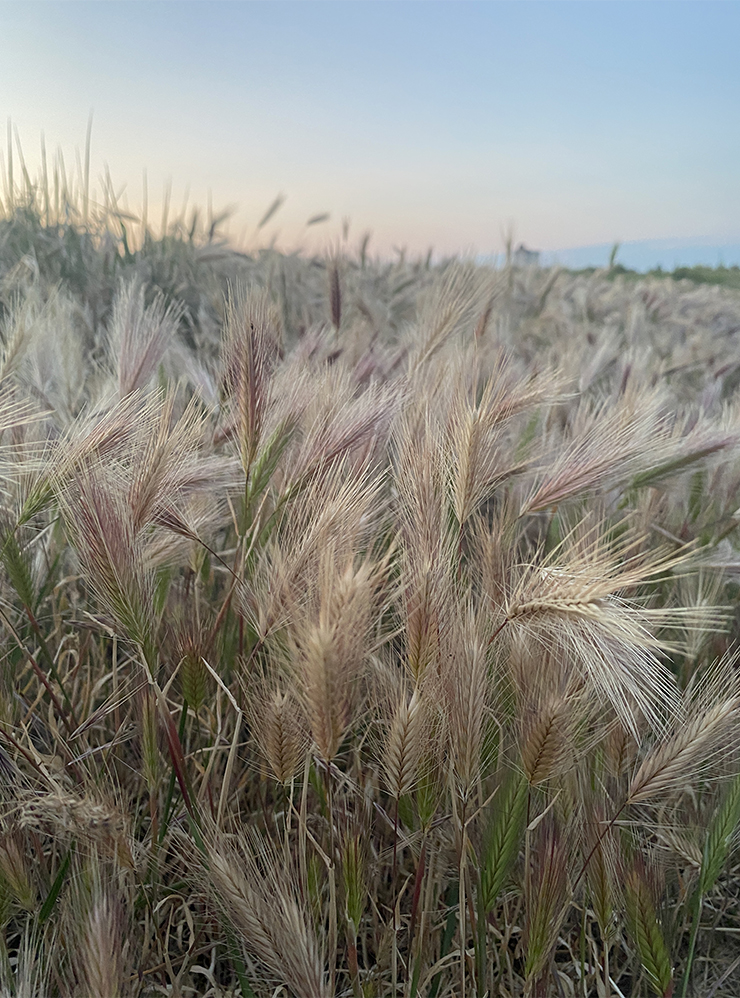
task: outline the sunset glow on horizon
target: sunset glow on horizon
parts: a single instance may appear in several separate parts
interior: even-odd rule
[[[546,251],[623,241],[669,240],[721,245],[740,242],[740,200],[736,194],[740,141],[736,126],[740,76],[735,50],[740,31],[740,4],[730,3],[494,3],[438,2],[114,3],[5,2],[0,8],[0,119],[13,121],[30,173],[37,173],[42,132],[50,154],[59,146],[72,170],[92,113],[92,182],[96,189],[106,166],[133,214],[142,212],[142,174],[146,169],[149,215],[156,229],[166,185],[172,188],[170,216],[177,215],[187,190],[189,205],[233,210],[228,236],[242,247],[272,240],[283,249],[327,248],[338,243],[347,219],[350,245],[372,231],[371,251],[388,254],[403,246],[411,253],[501,254],[506,236]],[[279,193],[286,201],[258,234],[257,223]],[[326,213],[330,219],[306,228],[308,219]]]

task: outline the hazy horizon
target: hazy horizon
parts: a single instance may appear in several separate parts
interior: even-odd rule
[[[187,191],[191,204],[236,208],[227,231],[234,242],[249,246],[261,215],[279,193],[287,200],[259,237],[286,249],[336,246],[347,218],[350,244],[372,230],[371,250],[386,255],[403,246],[412,254],[501,254],[506,236],[551,255],[598,252],[620,240],[620,260],[653,252],[655,261],[706,252],[706,262],[740,263],[740,202],[735,193],[740,137],[732,126],[740,88],[734,41],[740,33],[740,6],[736,3],[336,3],[4,2],[0,7],[0,115],[16,127],[30,173],[37,172],[41,132],[50,152],[59,146],[72,166],[92,113],[92,176],[94,185],[107,166],[130,211],[141,211],[143,170],[147,172],[149,215],[156,219],[168,182],[175,214]],[[306,229],[307,219],[325,212],[330,220]]]

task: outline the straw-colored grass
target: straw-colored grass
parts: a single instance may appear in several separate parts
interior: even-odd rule
[[[120,213],[110,188],[103,209],[55,167],[45,185],[5,188],[0,227],[0,994],[51,996],[447,997],[740,995],[737,823],[740,812],[740,665],[737,661],[740,298],[732,290],[662,281],[484,267],[467,261],[385,263],[347,245],[324,261],[263,251],[238,255],[216,239],[216,225],[176,219],[158,235]]]

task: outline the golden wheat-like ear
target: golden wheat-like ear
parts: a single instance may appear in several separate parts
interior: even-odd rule
[[[501,496],[497,496],[494,508],[486,516],[480,515],[472,518],[468,539],[468,550],[473,576],[478,587],[495,614],[503,614],[512,582],[516,575],[516,566],[521,558],[521,552],[526,551],[529,546],[527,539],[528,524],[518,516],[518,506],[515,497],[505,490]]]
[[[678,707],[679,695],[675,680],[658,657],[665,646],[653,633],[652,627],[685,621],[685,612],[668,608],[654,611],[620,595],[685,563],[688,553],[650,550],[641,536],[628,529],[617,541],[610,540],[598,522],[590,529],[569,534],[561,546],[542,560],[536,559],[521,568],[507,600],[504,620],[498,630],[507,628],[521,646],[529,648],[530,661],[538,661],[543,649],[569,663],[611,704],[623,724],[638,738],[639,713],[658,731]]]
[[[582,815],[582,854],[590,857],[586,870],[586,883],[589,894],[589,900],[597,919],[602,937],[608,945],[615,934],[617,913],[623,904],[624,864],[615,827],[609,824],[602,803],[591,794],[584,794],[584,811]]]
[[[0,382],[6,382],[16,374],[34,340],[43,333],[39,328],[45,316],[53,306],[56,295],[52,293],[51,297],[46,303],[42,302],[40,294],[31,292],[23,296],[13,296],[6,311],[2,325],[0,340]]]
[[[27,522],[48,506],[56,494],[64,490],[76,472],[89,463],[101,459],[120,460],[125,458],[128,445],[136,432],[145,432],[145,427],[152,427],[156,421],[159,406],[156,399],[145,399],[136,392],[119,401],[107,401],[78,417],[69,427],[61,440],[48,442],[28,482],[24,482],[20,499],[19,524]]]
[[[7,383],[4,387],[0,387],[0,475],[3,481],[4,504],[8,510],[8,518],[12,517],[15,525],[27,495],[33,490],[40,478],[48,474],[50,452],[51,448],[45,438],[48,432],[46,423],[49,413],[42,412],[29,400],[24,398]],[[16,515],[12,516],[9,510],[16,507]]]
[[[740,696],[733,696],[688,718],[664,740],[656,744],[646,756],[631,780],[628,797],[629,803],[639,803],[657,799],[684,787],[713,766],[720,754],[727,751],[736,738],[740,719]]]
[[[39,410],[30,399],[24,399],[10,388],[6,388],[0,392],[0,438],[8,433],[13,434],[18,432],[21,428],[35,423],[39,423],[47,417],[48,413]]]
[[[426,405],[422,403],[408,409],[399,422],[395,435],[394,502],[399,531],[402,605],[406,651],[406,666],[415,684],[421,682],[427,669],[438,661],[440,650],[440,636],[447,626],[454,585],[455,542],[447,507],[445,457],[441,435]]]
[[[51,981],[57,982],[59,975],[54,973],[54,961],[57,956],[55,942],[49,930],[45,931],[34,923],[20,938],[15,964],[12,968],[5,964],[0,971],[0,984],[5,994],[12,995],[34,996],[51,993]]]
[[[578,719],[576,708],[570,698],[562,694],[552,696],[540,703],[524,719],[520,750],[523,771],[530,785],[535,786],[544,783],[562,771],[575,755],[573,741]]]
[[[654,447],[646,454],[643,464],[630,483],[631,488],[650,486],[660,488],[666,480],[674,479],[688,469],[712,467],[711,458],[725,451],[725,458],[736,452],[740,441],[740,412],[736,403],[724,407],[718,417],[708,418],[704,413],[699,417],[693,412],[679,414],[669,426],[668,432],[656,441]]]
[[[411,335],[411,346],[409,354],[409,371],[414,376],[448,342],[461,332],[468,329],[472,338],[476,326],[476,322],[491,296],[491,277],[478,271],[472,264],[461,263],[449,266],[443,277],[428,289],[418,302],[416,323]]]
[[[124,979],[123,953],[121,948],[123,933],[123,929],[119,906],[112,900],[106,892],[102,891],[93,901],[87,915],[83,940],[83,959],[85,978],[90,998],[116,998],[123,993]]]
[[[381,757],[387,787],[392,796],[398,799],[410,792],[419,778],[422,759],[428,748],[428,738],[430,723],[426,698],[418,689],[413,691],[410,696],[402,689],[392,714],[383,746]]]
[[[483,744],[486,731],[486,724],[493,700],[493,691],[488,656],[489,644],[471,607],[463,605],[444,635],[434,683],[430,681],[430,694],[439,696],[444,717],[454,788],[464,802],[468,799],[481,773]]]
[[[324,760],[328,762],[333,759],[353,720],[361,692],[359,680],[369,648],[369,638],[380,587],[387,567],[368,558],[341,560],[330,547],[322,553],[312,601],[303,607],[294,606],[288,631],[292,670],[298,683],[313,738]]]
[[[85,330],[87,324],[85,310],[72,294],[57,287],[48,292],[45,301],[35,314],[27,345],[13,363],[13,375],[24,392],[52,411],[52,420],[59,427],[66,428],[79,413],[93,387],[92,375],[97,365],[90,363],[90,353]],[[11,302],[10,312],[12,317],[13,306]]]
[[[209,453],[207,441],[210,434],[209,417],[194,398],[177,419],[174,414],[175,396],[170,393],[152,400],[151,405],[156,408],[156,419],[151,423],[144,422],[135,433],[127,467],[129,482],[128,497],[133,523],[137,531],[146,525],[157,524],[188,536],[186,510],[192,500],[208,498],[215,525],[219,519],[219,506],[214,497],[239,483],[238,466],[234,460]]]
[[[279,313],[265,291],[239,285],[230,291],[226,301],[224,336],[221,355],[221,373],[222,389],[231,414],[227,418],[229,429],[235,436],[244,473],[248,474],[260,445],[266,416],[271,403],[271,379],[281,337]]]
[[[163,630],[161,643],[162,657],[176,667],[180,689],[187,705],[196,715],[207,700],[212,687],[212,681],[205,663],[212,657],[214,613],[210,606],[202,604],[189,585],[180,582],[170,586],[165,613],[166,626]]]
[[[522,505],[522,514],[554,507],[574,496],[591,494],[613,488],[637,488],[656,484],[722,451],[737,447],[740,438],[737,415],[729,409],[721,421],[697,420],[693,415],[675,417],[661,387],[649,390],[636,386],[616,399],[595,403],[587,398],[582,400],[564,434],[555,434],[545,470]]]
[[[483,384],[479,383],[477,365],[467,356],[464,367],[461,363],[454,383],[440,402],[447,405],[445,429],[445,442],[451,501],[458,523],[463,525],[483,501],[505,480],[526,467],[520,441],[509,440],[508,425],[514,417],[546,402],[553,402],[561,396],[561,379],[554,373],[523,373],[517,370],[510,356],[502,351],[494,358],[491,372]]]
[[[147,307],[145,303],[145,286],[134,281],[121,285],[114,299],[108,331],[109,342],[115,355],[119,397],[124,398],[133,392],[147,387],[176,331],[184,311],[183,304],[166,304],[164,297],[159,291],[155,292],[153,302]]]
[[[616,719],[609,727],[603,743],[605,758],[608,770],[611,776],[618,780],[633,767],[638,754],[639,744],[633,734]]]
[[[4,893],[8,893],[19,906],[28,911],[34,910],[36,903],[36,889],[31,878],[28,861],[19,836],[11,832],[7,832],[0,837],[0,881]]]
[[[312,476],[322,473],[340,459],[350,460],[359,467],[378,456],[377,452],[385,442],[395,417],[403,402],[403,390],[373,383],[358,393],[356,384],[350,372],[339,363],[315,372],[311,380],[311,399],[302,407],[295,446],[290,451],[284,464],[286,489],[300,488]]]
[[[310,477],[291,499],[284,498],[278,521],[278,529],[259,552],[250,586],[239,591],[238,596],[245,614],[253,623],[262,642],[293,619],[300,620],[311,600],[316,604],[318,589],[318,570],[327,551],[331,550],[341,571],[354,562],[360,551],[371,549],[377,531],[387,518],[383,478],[371,464],[356,469],[346,460],[339,460],[321,474]]]
[[[323,952],[292,870],[286,863],[286,856],[272,848],[268,842],[254,835],[242,834],[229,839],[213,828],[206,836],[206,855],[193,854],[201,869],[205,890],[228,919],[245,949],[267,967],[271,975],[296,995],[329,998],[330,992],[324,965]]]
[[[715,766],[720,755],[731,750],[736,741],[740,719],[740,679],[736,668],[734,655],[726,655],[701,675],[697,675],[684,693],[678,710],[674,713],[671,726],[647,751],[630,780],[627,803],[638,803],[664,799],[673,792],[688,785]]]
[[[658,441],[664,441],[667,433],[667,424],[661,397],[656,391],[638,398],[622,399],[616,404],[612,402],[595,403],[590,399],[582,400],[563,436],[554,434],[552,454],[548,455],[545,467],[522,506],[521,515],[556,506],[571,497],[600,490],[628,480],[642,467],[645,456]]]
[[[153,658],[154,616],[154,580],[143,559],[142,537],[136,531],[126,497],[121,495],[120,482],[116,469],[98,464],[89,465],[77,473],[72,484],[61,496],[62,511],[79,557],[104,608],[112,616],[126,637],[143,648]]]
[[[286,677],[283,683],[278,677],[245,679],[243,686],[246,703],[246,715],[253,735],[270,775],[281,784],[287,785],[303,766],[310,743],[307,718],[302,703]]]

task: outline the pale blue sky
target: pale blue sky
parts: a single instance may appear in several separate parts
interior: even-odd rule
[[[502,230],[512,226],[516,238],[546,250],[624,240],[672,240],[715,245],[740,243],[740,58],[740,4],[735,2],[324,2],[23,2],[0,2],[0,120],[10,117],[19,130],[27,160],[34,164],[42,130],[49,148],[61,145],[70,161],[84,141],[88,113],[93,110],[93,173],[107,163],[117,184],[127,182],[130,207],[140,204],[142,168],[147,167],[151,202],[159,202],[164,181],[171,177],[175,205],[188,185],[193,201],[204,203],[210,188],[215,206],[239,205],[230,231],[248,234],[277,192],[288,198],[267,231],[287,247],[336,239],[344,216],[351,218],[351,237],[371,228],[376,252],[404,244],[411,250],[498,252]],[[320,211],[331,211],[331,222],[306,233],[305,219]]]

